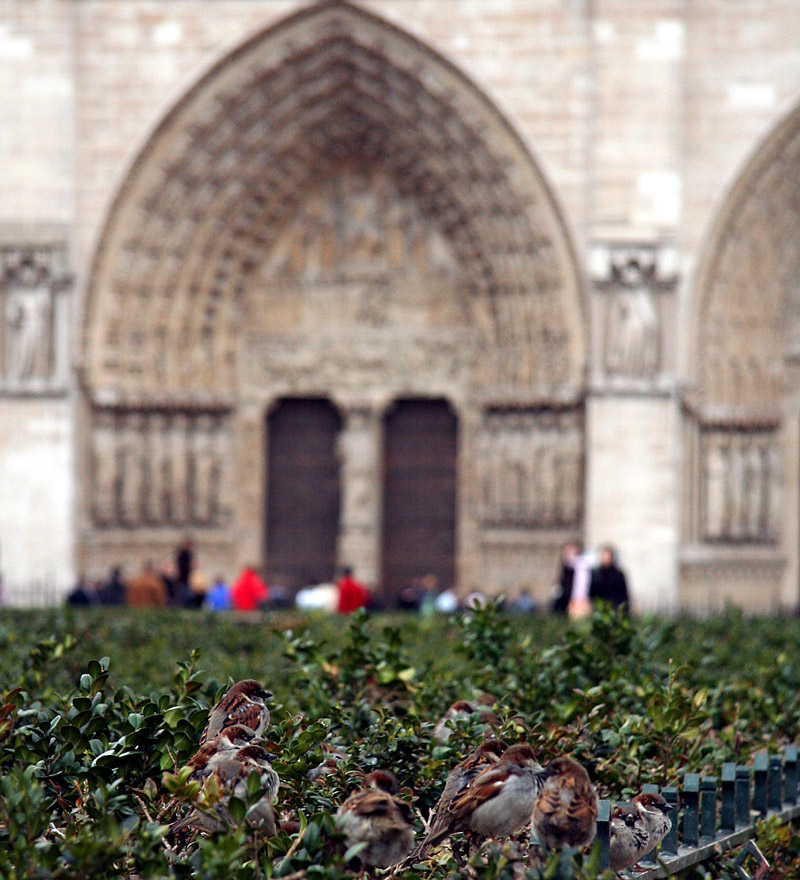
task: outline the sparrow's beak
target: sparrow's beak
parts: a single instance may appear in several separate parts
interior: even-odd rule
[[[268,699],[273,697],[273,693],[267,690],[261,690],[261,695],[263,699]]]
[[[667,814],[672,810],[672,806],[671,805],[667,803],[668,804],[657,804],[658,808],[663,812],[661,813]]]

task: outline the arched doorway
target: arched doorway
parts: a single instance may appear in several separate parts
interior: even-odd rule
[[[294,589],[313,584],[332,581],[335,573],[337,536],[340,511],[340,475],[336,448],[341,422],[338,412],[328,401],[320,399],[287,399],[280,402],[268,416],[267,439],[268,458],[266,536],[266,569],[269,580]]]
[[[685,398],[686,427],[684,541],[681,576],[682,602],[703,609],[720,609],[728,601],[762,613],[797,606],[800,595],[800,559],[797,552],[800,523],[800,282],[800,107],[782,121],[754,153],[732,187],[711,230],[698,270],[693,293],[688,391]]]
[[[88,276],[84,300],[81,355],[83,472],[80,541],[85,565],[123,551],[135,560],[170,547],[188,530],[207,566],[227,570],[264,557],[268,442],[264,413],[275,399],[324,397],[335,401],[346,421],[342,491],[341,560],[380,578],[380,427],[386,400],[443,399],[457,402],[461,426],[457,500],[457,571],[464,585],[519,585],[521,577],[547,593],[561,538],[547,511],[497,508],[492,501],[517,461],[540,455],[553,478],[568,486],[569,533],[582,528],[582,416],[586,359],[584,308],[578,264],[556,200],[528,148],[490,99],[448,61],[400,29],[345,1],[314,4],[248,40],[204,75],[165,116],[135,160],[109,211]],[[143,515],[137,488],[155,468],[167,484],[164,497],[198,498],[196,455],[220,490],[213,518],[190,508],[180,520]],[[91,503],[99,488],[127,480],[132,488],[126,518],[96,516]]]
[[[386,416],[384,437],[383,586],[387,597],[394,597],[404,588],[410,587],[426,576],[434,576],[439,589],[452,587],[455,581],[457,419],[447,402],[439,400],[405,400],[396,404]]]

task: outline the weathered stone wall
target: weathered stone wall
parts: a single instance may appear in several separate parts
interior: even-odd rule
[[[589,541],[615,540],[631,573],[635,598],[650,607],[713,606],[709,583],[729,576],[736,558],[756,560],[738,567],[733,591],[752,607],[797,603],[799,562],[786,525],[799,520],[794,417],[797,388],[792,365],[777,356],[773,414],[756,413],[764,396],[755,388],[752,407],[711,417],[696,394],[707,374],[736,385],[736,365],[710,369],[705,350],[726,352],[726,340],[706,342],[702,327],[730,316],[748,346],[750,324],[783,332],[795,269],[796,200],[783,181],[798,178],[793,150],[778,150],[766,172],[747,170],[747,161],[800,100],[800,20],[792,0],[641,0],[364,0],[361,7],[408,32],[472,80],[517,131],[549,183],[583,272],[583,318],[570,312],[571,331],[588,334],[584,384],[577,403],[586,428],[585,491],[580,515]],[[205,71],[253,35],[309,4],[288,0],[213,0],[11,0],[0,11],[0,244],[55,242],[64,247],[74,284],[57,294],[83,323],[93,255],[112,204],[148,137]],[[85,374],[34,386],[0,384],[3,413],[0,472],[14,475],[14,496],[0,496],[0,564],[7,578],[31,578],[37,566],[69,580],[74,546],[82,564],[92,540],[98,552],[136,557],[136,549],[92,526],[92,504],[103,503],[123,521],[132,518],[121,481],[114,482],[113,499],[88,502],[97,474],[89,438],[73,452],[73,433],[93,417],[78,386]],[[150,542],[159,552],[201,515],[214,564],[235,564],[237,541],[249,557],[260,550],[263,497],[241,457],[263,451],[264,395],[247,393],[233,412],[184,400],[187,456],[212,461],[193,419],[229,418],[234,464],[227,491],[238,487],[243,518],[234,533],[225,533],[205,508],[182,519],[164,502],[172,532],[152,531]],[[538,595],[545,595],[559,542],[571,530],[554,515],[538,539],[494,518],[476,468],[464,491],[472,512],[459,521],[464,586],[504,587],[533,578]],[[781,190],[780,209],[767,216],[764,239],[782,246],[725,249],[727,233],[711,235],[729,194],[755,219],[773,188]],[[468,443],[481,456],[492,422],[454,386]],[[274,296],[257,302],[251,294],[253,369],[264,352],[256,338],[286,311]],[[728,281],[730,275],[779,279],[766,319],[754,288],[736,298]],[[45,512],[56,540],[45,549],[20,550],[22,537],[39,531]],[[46,508],[35,503],[46,457],[48,468],[63,467]],[[129,402],[116,420],[158,424],[159,408],[145,410]],[[36,373],[42,367],[31,349],[2,368]],[[155,503],[137,498],[143,536],[154,527]],[[31,316],[44,296],[29,286],[23,299]],[[0,297],[13,311],[19,292],[6,280]],[[533,461],[550,426],[526,440]],[[82,334],[73,331],[74,361],[85,364]],[[777,577],[768,598],[750,586]],[[730,510],[744,490],[760,498]],[[62,353],[67,309],[58,317]],[[115,460],[138,455],[122,443]],[[753,223],[741,221],[736,236],[746,236]],[[114,401],[94,401],[98,414]],[[735,387],[730,400],[746,399]]]

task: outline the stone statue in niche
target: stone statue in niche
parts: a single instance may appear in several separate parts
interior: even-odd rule
[[[209,525],[213,523],[218,487],[218,466],[214,446],[215,419],[209,415],[201,415],[195,418],[190,440],[190,472],[191,476],[190,491],[192,500],[191,513],[192,521],[200,525]]]
[[[52,370],[52,341],[51,337],[52,309],[51,292],[43,286],[28,289],[20,288],[12,290],[6,298],[5,307],[4,349],[5,353],[5,376],[10,384],[24,383],[34,380],[45,380],[50,377]]]
[[[175,525],[182,525],[188,522],[188,477],[187,432],[188,422],[187,416],[178,413],[170,419],[169,446],[170,474],[169,499],[169,521]]]
[[[116,497],[117,462],[117,440],[114,413],[110,411],[100,411],[95,415],[92,437],[92,513],[95,524],[101,528],[114,526],[117,522]]]
[[[658,366],[658,335],[659,327],[658,316],[651,292],[641,287],[632,291],[620,292],[613,296],[609,305],[609,312],[605,367],[610,374],[650,378],[656,373]]]
[[[143,416],[139,413],[131,413],[124,419],[120,434],[118,453],[120,491],[119,496],[119,520],[124,526],[132,527],[141,523],[143,510],[144,470],[143,441]]]
[[[145,443],[147,467],[147,480],[145,490],[144,515],[147,522],[154,525],[162,525],[168,520],[170,475],[169,462],[169,452],[166,442],[166,437],[168,430],[168,417],[162,413],[152,413],[148,420]]]
[[[726,534],[729,519],[728,502],[728,454],[723,437],[712,434],[707,439],[706,445],[704,481],[705,485],[705,534],[708,539],[717,540]]]

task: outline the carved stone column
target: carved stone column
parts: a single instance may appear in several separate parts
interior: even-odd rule
[[[351,566],[358,577],[371,586],[378,585],[381,574],[381,514],[382,486],[381,482],[382,408],[373,404],[346,404],[342,409],[344,422],[339,440],[339,452],[341,464],[341,506],[337,556],[339,564]]]

